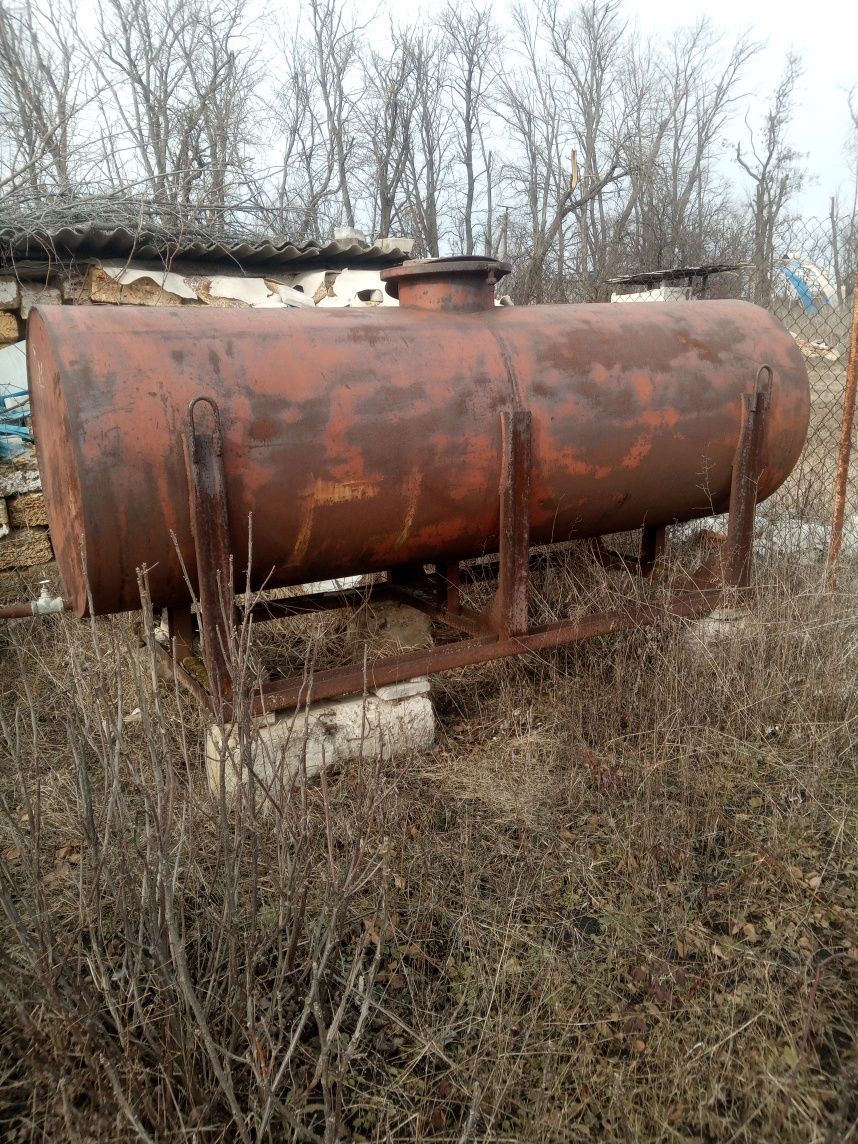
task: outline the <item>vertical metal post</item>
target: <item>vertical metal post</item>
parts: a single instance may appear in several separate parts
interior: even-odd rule
[[[191,525],[195,545],[199,591],[202,654],[209,677],[210,691],[218,709],[223,714],[232,695],[232,686],[225,655],[229,637],[228,625],[234,624],[235,614],[232,584],[228,519],[222,457],[223,441],[219,411],[216,403],[208,397],[197,397],[189,404],[184,442],[189,491]],[[208,430],[198,428],[195,415],[199,405],[209,405],[213,427]]]
[[[666,530],[664,525],[657,526],[644,526],[642,530],[639,559],[642,574],[648,574],[652,571],[664,552]]]
[[[742,588],[749,586],[753,548],[753,539],[758,483],[762,467],[762,449],[765,425],[765,413],[769,406],[773,376],[771,366],[763,365],[757,371],[753,393],[744,395],[745,415],[732,473],[727,539],[725,546],[725,561],[724,578],[727,585]]]
[[[837,585],[837,566],[841,549],[855,413],[856,393],[858,386],[858,275],[854,287],[849,351],[843,412],[842,416],[835,485],[831,534],[827,560],[828,590],[834,590]]]
[[[531,454],[531,413],[527,409],[501,412],[502,456],[500,487],[500,526],[498,587],[492,605],[491,616],[494,627],[502,640],[528,631],[529,519]]]
[[[176,662],[180,664],[187,657],[193,655],[193,616],[190,608],[168,608],[167,613],[167,623],[169,635]]]
[[[461,610],[461,588],[460,563],[456,562],[443,564],[439,569],[446,588],[446,610],[457,615]]]

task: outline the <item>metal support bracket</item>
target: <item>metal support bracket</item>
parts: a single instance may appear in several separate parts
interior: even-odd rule
[[[513,410],[501,412],[502,461],[500,479],[500,514],[498,587],[491,604],[489,614],[491,626],[501,640],[526,633],[528,629],[529,549],[530,527],[529,515],[532,454],[532,417],[529,410]]]
[[[232,683],[227,665],[226,651],[235,619],[226,492],[223,468],[223,438],[219,410],[215,400],[200,395],[189,403],[184,439],[185,461],[188,480],[190,515],[196,554],[202,655],[208,675],[209,689],[217,710],[224,712],[232,697]],[[200,426],[198,415],[201,406],[209,406],[210,428]]]
[[[167,608],[167,628],[171,646],[176,662],[180,664],[188,657],[193,655],[193,646],[194,632],[192,609],[188,608]]]
[[[763,449],[766,414],[769,407],[774,372],[768,364],[761,366],[757,372],[753,392],[744,396],[744,416],[742,430],[732,472],[727,539],[724,550],[724,580],[727,585],[745,589],[750,583],[758,484],[763,468]]]
[[[640,571],[642,575],[648,576],[652,574],[664,553],[666,537],[666,527],[662,525],[645,525],[642,530],[639,559]]]

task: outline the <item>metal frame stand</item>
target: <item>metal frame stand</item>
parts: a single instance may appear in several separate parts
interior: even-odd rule
[[[763,465],[765,423],[772,383],[772,370],[766,365],[758,371],[753,392],[745,396],[743,424],[732,473],[727,540],[721,551],[703,562],[684,590],[674,590],[659,603],[633,602],[622,608],[544,625],[529,623],[528,590],[531,569],[551,561],[551,552],[530,553],[529,512],[531,460],[531,413],[525,409],[501,412],[502,457],[499,487],[499,557],[476,566],[439,562],[431,573],[421,564],[392,568],[381,582],[365,587],[293,597],[252,606],[248,615],[255,622],[381,602],[399,602],[419,610],[467,637],[440,645],[317,672],[309,678],[302,674],[265,683],[251,699],[250,710],[259,715],[403,681],[423,675],[568,644],[597,635],[678,618],[705,616],[724,602],[727,592],[749,586],[757,488]],[[218,408],[212,399],[198,396],[189,407],[184,443],[199,591],[199,621],[208,688],[181,666],[192,640],[191,609],[169,612],[173,654],[163,649],[180,681],[218,716],[228,722],[233,712],[233,683],[229,671],[230,628],[238,619],[232,588],[227,507],[222,457],[223,443]],[[619,564],[648,579],[657,574],[665,543],[665,525],[645,525],[638,559],[609,552],[596,540],[593,552],[608,566]],[[461,586],[496,574],[496,589],[488,607],[479,613],[462,605]],[[200,426],[199,405],[208,405],[210,426]]]

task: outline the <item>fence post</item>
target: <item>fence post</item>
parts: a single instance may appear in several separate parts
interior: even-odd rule
[[[835,483],[832,525],[827,564],[827,581],[829,591],[837,587],[837,566],[841,549],[847,491],[847,487],[858,381],[858,276],[856,276],[853,292],[853,300],[846,382]]]

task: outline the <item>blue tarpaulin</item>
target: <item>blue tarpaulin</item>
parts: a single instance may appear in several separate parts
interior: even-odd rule
[[[798,271],[790,266],[777,264],[775,268],[782,273],[794,288],[800,300],[805,311],[810,315],[814,315],[818,312],[813,295],[808,285]]]
[[[33,440],[28,428],[30,413],[29,393],[27,387],[26,362],[23,342],[8,347],[0,351],[0,458],[7,458],[21,454]]]

